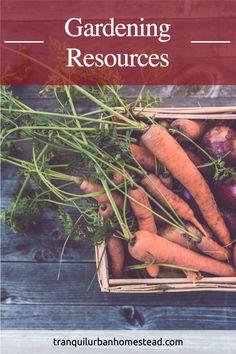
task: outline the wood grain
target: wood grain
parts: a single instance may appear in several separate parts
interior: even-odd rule
[[[3,225],[2,238],[2,316],[4,329],[176,329],[236,329],[236,294],[224,292],[181,293],[135,294],[101,293],[96,279],[91,291],[87,291],[88,284],[94,274],[95,269],[94,256],[94,249],[85,242],[69,244],[63,259],[60,281],[56,280],[59,267],[58,259],[64,237],[58,233],[58,229],[53,218],[48,216],[32,232],[29,236],[16,235]],[[236,104],[236,86],[216,87],[211,90],[198,87],[158,87],[151,87],[152,92],[165,98],[164,103],[165,107],[202,106],[231,106]],[[55,110],[56,104],[50,93],[46,99],[38,98],[37,93],[43,88],[36,86],[20,87],[14,89],[18,96],[34,108],[41,109]],[[18,182],[15,174],[15,170],[5,165],[3,169],[2,198],[2,208],[9,206],[12,192]],[[134,98],[138,91],[138,87],[125,87],[122,92],[124,96]],[[80,108],[83,112],[91,108],[90,104],[83,99]],[[211,97],[202,97],[208,93]]]
[[[235,86],[217,86],[213,87],[191,86],[164,86],[157,85],[153,86],[147,86],[147,89],[153,94],[162,97],[164,106],[170,106],[168,100],[173,101],[178,108],[178,102],[185,102],[183,104],[190,107],[196,105],[195,102],[199,100],[203,106],[224,106],[235,105],[236,99]],[[46,104],[51,109],[55,109],[56,104],[53,93],[49,92],[44,96],[40,98],[39,93],[43,87],[35,85],[35,86],[17,86],[13,88],[15,94],[25,101],[38,104],[42,108]],[[121,94],[128,99],[136,99],[140,89],[140,86],[124,86],[121,90]],[[86,98],[81,97],[81,108],[84,109],[88,108],[92,104]]]
[[[209,308],[203,305],[200,309],[197,307],[179,307],[167,306],[161,307],[151,306],[113,306],[106,304],[99,306],[93,306],[57,305],[53,306],[27,305],[6,305],[2,306],[2,315],[3,325],[2,329],[8,329],[9,327],[13,329],[61,329],[66,330],[81,329],[88,330],[101,329],[126,330],[130,329],[143,330],[159,330],[170,329],[168,330],[183,329],[187,330],[194,329],[203,329],[230,330],[235,329],[236,309],[231,307],[225,307],[222,309],[218,307]]]
[[[43,220],[34,227],[35,232],[28,235],[21,235],[15,234],[4,225],[2,225],[1,236],[2,234],[1,249],[1,253],[2,261],[13,262],[17,262],[20,260],[23,262],[58,262],[60,258],[62,248],[66,238],[52,220]],[[63,256],[63,262],[77,262],[79,261],[90,262],[95,260],[94,247],[86,241],[82,240],[78,242],[71,240],[67,242]]]
[[[99,305],[103,304],[118,305],[126,304],[156,306],[184,306],[188,307],[193,306],[207,306],[211,307],[216,306],[222,307],[231,305],[233,306],[236,299],[236,294],[224,292],[218,294],[205,292],[201,293],[178,293],[172,294],[168,293],[148,294],[133,294],[101,293],[96,279],[91,289],[88,292],[88,286],[95,273],[95,263],[70,263],[66,262],[61,265],[61,273],[59,281],[57,278],[59,267],[59,263],[37,263],[20,262],[14,263],[5,261],[2,265],[2,283],[4,290],[4,298],[1,300],[6,304],[39,304],[43,305],[68,304]]]

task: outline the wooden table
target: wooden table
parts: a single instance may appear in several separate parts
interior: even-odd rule
[[[34,227],[29,236],[16,235],[3,224],[2,229],[2,316],[4,329],[236,329],[236,293],[218,292],[167,293],[151,294],[117,294],[101,293],[96,280],[91,290],[87,291],[87,287],[95,272],[94,248],[83,241],[79,243],[70,242],[66,248],[61,267],[61,279],[57,280],[60,252],[63,244],[64,238],[54,221],[52,215],[45,212],[42,222]],[[164,106],[191,106],[195,105],[212,106],[236,105],[236,87],[215,87],[214,90],[190,88],[186,89],[166,87],[156,87],[151,90],[164,97]],[[22,87],[14,90],[26,103],[37,109],[55,109],[55,102],[51,97],[42,99],[37,97],[38,87]],[[11,167],[4,166],[2,177],[2,210],[10,204],[11,195],[18,183],[19,179]],[[136,96],[136,87],[123,90],[126,96]],[[85,104],[79,107],[80,112],[90,108]]]

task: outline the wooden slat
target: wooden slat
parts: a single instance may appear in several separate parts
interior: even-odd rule
[[[214,307],[210,308],[205,306],[199,307],[175,307],[171,306],[159,307],[155,306],[151,307],[115,306],[101,304],[100,306],[79,306],[67,305],[59,306],[17,305],[6,305],[2,306],[2,318],[3,324],[2,329],[51,329],[55,330],[60,329],[66,330],[67,329],[73,330],[74,329],[92,330],[97,329],[103,330],[110,329],[114,330],[118,329],[123,330],[128,329],[159,330],[169,329],[173,330],[180,329],[191,330],[189,329],[226,330],[235,329],[236,312],[236,308],[227,306],[223,307]]]
[[[104,244],[95,246],[97,256],[96,259],[96,265],[100,264],[98,271],[99,284],[102,291],[132,293],[141,293],[160,292],[164,290],[167,292],[182,292],[205,291],[205,290],[212,291],[225,291],[236,292],[236,277],[205,277],[199,281],[193,283],[184,277],[172,279],[170,278],[158,279],[109,279],[109,274],[107,268],[108,266],[107,253],[103,251],[104,249]],[[99,256],[103,253],[103,257]]]
[[[61,230],[59,224],[55,220],[54,214],[46,209],[41,218],[29,231],[29,235],[16,234],[5,225],[1,219],[1,251],[2,261],[17,262],[19,259],[24,262],[57,262],[60,258],[62,248],[65,241],[66,237]],[[78,242],[71,240],[67,242],[63,256],[63,262],[93,261],[95,260],[94,247],[87,241],[82,240]],[[7,168],[4,173],[4,178],[2,182],[1,212],[5,210],[10,206],[12,198],[12,194],[18,186],[20,180],[18,177],[7,179]],[[12,169],[8,169],[8,173],[12,174]]]
[[[174,109],[176,108],[171,109],[165,108],[149,108],[135,107],[134,112],[144,117],[150,117],[166,119],[165,118],[171,119],[184,118],[185,115],[190,119],[220,119],[231,120],[236,119],[236,106],[231,106],[229,107],[218,107],[213,108],[205,107],[194,107],[183,109]],[[120,107],[115,108],[122,113],[124,109]]]
[[[178,284],[182,285],[183,284],[187,284],[192,283],[187,280],[187,278],[183,276],[182,278],[166,279],[161,279],[163,278],[157,279],[138,279],[134,280],[124,279],[110,279],[109,282],[110,285],[128,285],[129,283],[134,285],[137,284],[148,284],[152,285],[159,284],[168,284],[171,280],[172,284]],[[218,277],[217,281],[219,285],[227,284],[231,285],[235,287],[236,285],[236,277]],[[212,284],[214,285],[216,281],[216,277],[205,277],[201,279],[195,284],[204,284],[209,285],[207,284]]]
[[[146,108],[142,111],[144,112],[153,113],[165,113],[178,114],[180,113],[185,114],[192,113],[190,114],[211,113],[219,113],[236,112],[236,106],[228,106],[226,107],[192,107],[172,108],[161,108],[163,107],[157,108]],[[133,109],[138,112],[142,109],[138,108]]]
[[[210,306],[221,306],[229,304],[233,305],[236,299],[235,293],[229,293],[225,292],[219,293],[211,293],[207,292],[199,293],[177,293],[173,294],[164,292],[160,293],[138,294],[101,293],[96,277],[94,284],[88,292],[88,286],[95,273],[95,263],[63,263],[61,269],[61,275],[59,281],[57,278],[59,267],[59,263],[28,263],[20,262],[16,263],[8,262],[3,262],[2,267],[2,303],[23,305],[24,304],[41,304],[43,305],[64,304],[97,305],[105,304],[116,305],[127,305],[131,304],[135,305],[162,306],[178,306]]]
[[[60,259],[61,251],[66,238],[55,225],[55,222],[44,219],[35,226],[35,230],[32,235],[32,229],[30,235],[23,235],[15,234],[3,225],[1,232],[1,255],[2,261],[12,262],[16,262],[20,261],[29,263],[34,262],[36,263],[41,262],[58,262]],[[67,242],[64,253],[63,252],[62,262],[95,262],[94,247],[86,241],[81,241],[77,242],[72,240]]]
[[[100,287],[101,290],[106,289],[109,287],[109,267],[106,249],[106,247],[104,243],[99,247],[95,247],[96,264],[97,270],[97,274],[98,280]]]
[[[154,95],[162,97],[163,103],[161,104],[160,111],[165,110],[171,111],[175,109],[182,111],[195,106],[204,107],[212,103],[212,110],[216,110],[213,107],[225,107],[230,106],[236,102],[235,97],[227,97],[218,98],[216,106],[214,98],[194,97],[189,97],[187,103],[186,98],[182,97],[168,97],[161,93],[157,93],[156,94],[154,90]],[[24,103],[33,109],[38,110],[52,111],[56,111],[56,104],[54,99],[45,99],[41,104],[39,99],[30,97],[24,97]],[[92,111],[94,107],[85,100],[81,99],[79,104],[77,104],[77,113],[79,114],[87,112]],[[133,95],[128,96],[125,97],[131,102],[133,101],[138,97]],[[186,107],[186,102],[189,106],[190,107]],[[53,110],[50,108],[55,107]]]
[[[162,107],[177,107],[212,106],[210,107],[219,106],[232,106],[236,104],[236,86],[209,87],[201,88],[185,86],[176,87],[170,86],[152,86],[146,88],[154,95],[162,97],[163,101]],[[17,87],[14,88],[14,93],[22,99],[23,99],[26,104],[32,105],[36,105],[41,109],[45,107],[55,110],[56,101],[54,97],[49,93],[43,98],[38,97],[38,92],[43,88],[40,86],[29,86],[31,87],[24,86],[23,88]],[[140,86],[124,86],[121,91],[122,95],[131,101],[135,101],[140,90]],[[80,109],[87,110],[94,106],[86,98],[80,97]],[[210,97],[203,97],[208,95],[209,93]],[[215,97],[217,95],[217,100]]]
[[[236,118],[236,114],[227,114],[229,115],[223,114],[225,115],[219,114],[189,114],[188,112],[187,117],[190,119],[199,119],[197,120],[204,119],[204,120],[208,119],[223,120],[221,119],[228,120],[235,120]],[[147,117],[153,117],[159,119],[173,119],[183,118],[183,114],[175,114],[173,115],[172,113],[168,114],[159,112],[153,113],[145,113],[144,112],[140,113],[144,116],[144,115]]]
[[[153,95],[161,96],[164,100],[164,104],[168,107],[173,105],[178,107],[180,101],[182,106],[186,106],[190,107],[197,106],[200,102],[200,106],[235,106],[236,102],[236,86],[217,86],[213,87],[179,86],[160,86],[157,85],[153,86],[148,86],[147,89],[151,91]],[[42,86],[14,86],[13,90],[15,94],[25,101],[33,103],[34,102],[43,107],[46,105],[50,108],[55,105],[56,101],[52,93],[47,93],[47,95],[39,98],[38,93],[42,90]],[[139,86],[124,86],[121,90],[122,95],[127,98],[136,99],[141,87]],[[92,103],[81,96],[80,99],[82,108],[86,109]],[[49,97],[52,101],[47,101]],[[169,100],[174,103],[169,104]],[[210,97],[203,97],[210,95]]]

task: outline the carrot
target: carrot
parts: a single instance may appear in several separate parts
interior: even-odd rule
[[[159,161],[163,163],[170,172],[190,193],[197,203],[202,214],[208,224],[221,242],[225,245],[229,245],[231,242],[230,234],[219,211],[216,203],[211,191],[204,178],[175,139],[162,127],[158,125],[151,125],[147,132],[142,135],[142,140],[145,145],[155,156]]]
[[[110,203],[102,203],[99,207],[99,215],[104,218],[108,218],[113,216],[114,213],[112,207]]]
[[[111,263],[111,269],[112,277],[115,278],[119,279],[123,277],[124,267],[125,257],[124,246],[122,240],[115,235],[114,234],[108,239],[107,243],[107,247],[108,253],[110,257]]]
[[[159,274],[160,268],[158,265],[154,264],[152,265],[150,265],[146,267],[146,270],[148,274],[151,278],[157,278]]]
[[[229,254],[228,250],[220,245],[211,238],[203,236],[200,242],[196,244],[198,249],[204,253],[218,260],[228,260],[229,258]]]
[[[174,182],[172,177],[168,171],[164,171],[160,173],[159,178],[163,185],[167,187],[168,189],[172,189],[173,187]]]
[[[160,179],[153,174],[149,174],[148,177],[142,178],[141,184],[147,189],[149,193],[153,195],[158,202],[166,207],[172,207],[175,211],[178,216],[194,224],[203,234],[207,236],[206,232],[202,226],[195,217],[193,212],[187,203],[176,194],[167,188],[161,183]]]
[[[181,118],[182,119],[177,119],[172,122],[170,127],[184,134],[188,137],[193,140],[196,140],[200,138],[203,134],[205,130],[205,123],[202,121],[198,121]],[[179,141],[184,139],[185,138],[179,137],[178,138]]]
[[[159,234],[163,237],[186,248],[193,250],[197,249],[211,257],[221,261],[228,260],[229,254],[227,250],[212,239],[208,237],[203,236],[195,227],[190,224],[186,225],[186,229],[198,236],[200,240],[199,242],[195,242],[188,239],[184,233],[180,230],[172,226],[166,225],[168,226],[163,227],[159,230]]]
[[[200,272],[184,271],[183,271],[187,278],[187,279],[193,283],[195,283],[203,278]]]
[[[98,183],[94,183],[86,180],[81,183],[80,188],[81,189],[86,193],[102,193],[94,197],[98,202],[103,203],[109,203],[109,199],[104,190],[102,185]],[[112,192],[112,195],[116,204],[118,208],[121,208],[123,205],[123,199],[121,195],[117,192]]]
[[[196,246],[193,240],[191,240],[187,237],[186,236],[184,232],[180,230],[173,226],[169,225],[165,225],[158,230],[158,234],[163,237],[169,240],[170,241],[175,243],[181,246],[192,250],[196,250]]]
[[[99,207],[99,212],[100,216],[104,218],[108,218],[113,216],[114,212],[110,203],[111,202],[104,202],[106,203],[102,203]],[[113,173],[113,182],[117,185],[118,185],[122,183],[124,179],[123,175],[119,172],[118,173],[117,171]],[[123,206],[123,202],[122,200],[122,204]],[[113,195],[114,197],[114,194]]]
[[[197,253],[172,242],[162,237],[150,232],[142,230],[137,232],[131,236],[128,248],[131,255],[133,257],[140,261],[150,263],[154,260],[161,263],[172,264],[205,272],[218,276],[227,277],[236,276],[236,270],[231,266],[227,264],[203,255]]]
[[[130,149],[134,157],[144,169],[151,172],[155,171],[155,158],[149,151],[149,150],[144,147],[140,146],[136,144],[130,144]]]
[[[113,182],[117,185],[121,184],[124,180],[124,176],[119,172],[117,171],[113,173]]]
[[[154,218],[153,213],[145,208],[146,207],[150,209],[151,209],[151,206],[149,202],[148,198],[144,192],[140,189],[129,189],[129,193],[128,191],[129,196],[133,198],[134,200],[130,199],[130,204],[133,212],[137,220],[139,227],[140,230],[146,230],[150,232],[156,233],[157,229]]]
[[[145,193],[140,189],[130,189],[128,193],[130,197],[131,197],[135,200],[130,199],[130,204],[133,212],[137,220],[139,227],[140,230],[145,230],[150,232],[157,233],[157,228],[155,222],[154,217],[151,211],[146,209],[145,207],[151,209],[151,206],[147,197]],[[149,275],[154,278],[158,276],[159,272],[159,266],[157,265],[151,265],[146,268],[146,269]]]

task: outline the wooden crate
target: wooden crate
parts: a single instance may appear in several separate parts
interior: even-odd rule
[[[183,276],[183,278],[149,279],[109,279],[109,267],[107,254],[105,244],[103,243],[95,247],[98,280],[102,292],[137,293],[162,292],[177,292],[200,291],[227,291],[236,292],[236,277],[205,277],[194,284]],[[236,120],[236,106],[231,107],[198,107],[176,108],[135,108],[135,112],[145,117],[153,117],[161,119],[175,119],[179,118],[198,119],[217,119]],[[123,108],[116,108],[122,113]]]

